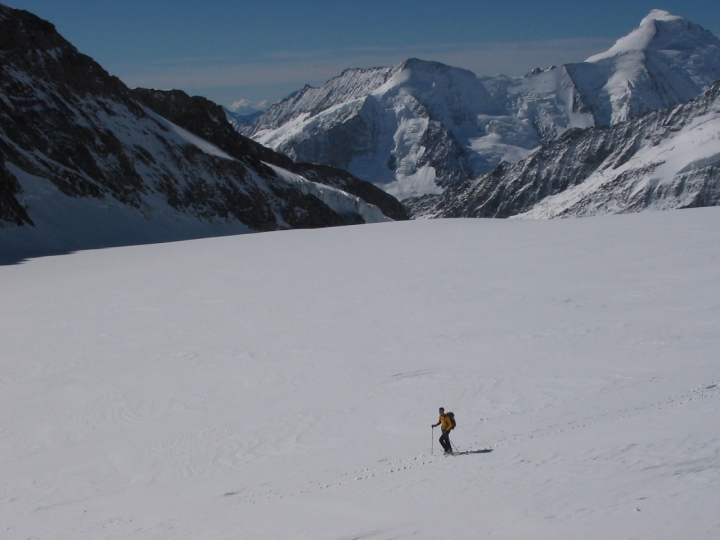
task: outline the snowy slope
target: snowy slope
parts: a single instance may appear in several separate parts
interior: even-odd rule
[[[609,50],[584,62],[536,70],[521,78],[476,76],[465,70],[414,59],[393,67],[368,70],[348,70],[319,88],[308,87],[270,108],[249,127],[239,128],[259,142],[299,160],[333,165],[347,170],[368,181],[374,182],[401,199],[441,193],[445,189],[458,186],[472,176],[490,171],[502,162],[517,163],[540,145],[556,139],[569,129],[616,124],[651,110],[672,106],[698,96],[720,77],[720,40],[699,26],[662,10],[654,10],[630,33]]]
[[[615,168],[601,167],[582,183],[557,195],[545,198],[532,209],[519,217],[549,218],[563,216],[583,216],[612,213],[621,213],[648,208],[657,210],[720,205],[720,111],[716,101],[713,110],[704,115],[692,119],[685,128],[653,142],[646,141],[627,162]]]
[[[273,165],[268,164],[279,177],[297,186],[302,193],[313,196],[325,204],[335,212],[341,215],[360,216],[364,223],[379,223],[393,220],[384,215],[378,207],[367,203],[358,197],[354,197],[343,191],[329,186],[310,181],[302,176]]]
[[[498,538],[503,539],[720,538],[720,433],[716,430],[720,408],[720,208],[564,220],[425,220],[317,230],[288,231],[84,252],[0,267],[0,537],[9,540],[36,538],[79,540],[196,538],[313,539],[364,538]],[[459,424],[451,439],[465,453],[446,458],[430,451],[438,405],[455,411]]]
[[[505,164],[492,172],[473,179],[458,188],[446,191],[429,212],[433,217],[506,217],[517,216],[539,218],[582,216],[719,205],[720,199],[720,81],[704,94],[686,103],[670,108],[651,112],[615,126],[571,131],[534,152],[529,158],[513,166]]]

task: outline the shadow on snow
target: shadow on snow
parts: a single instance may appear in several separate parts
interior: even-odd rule
[[[494,450],[489,448],[487,449],[474,450],[460,451],[456,451],[448,455],[450,455],[457,456],[462,455],[483,454],[492,452]]]

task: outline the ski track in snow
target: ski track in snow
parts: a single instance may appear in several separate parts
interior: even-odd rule
[[[587,428],[601,422],[616,422],[654,412],[670,407],[678,407],[695,400],[716,399],[720,396],[720,384],[713,382],[693,390],[636,408],[622,408],[615,410],[608,410],[536,429],[530,432],[502,438],[490,447],[481,447],[475,446],[459,449],[460,455],[481,454],[487,453],[507,447],[512,448],[514,444],[529,439],[552,436],[566,431]],[[270,500],[299,495],[325,489],[330,489],[356,481],[368,480],[382,482],[382,477],[389,474],[398,474],[418,467],[436,464],[440,459],[447,459],[437,448],[433,454],[423,454],[394,460],[384,459],[377,463],[349,472],[343,472],[324,480],[309,480],[307,486],[297,486],[295,490],[285,491],[274,489],[258,492],[244,493],[235,490],[222,495],[226,497],[235,496],[243,503],[254,504],[258,500]],[[714,466],[720,473],[720,464],[715,462]],[[514,411],[506,414],[518,414]]]
[[[718,248],[720,212],[710,209],[546,222],[475,220],[418,221],[315,231],[297,231],[84,252],[1,267],[0,352],[0,537],[9,539],[320,538],[525,538],[720,537],[720,433],[713,429],[720,407]],[[440,405],[456,412],[459,427],[450,435],[461,454],[447,457],[440,453],[438,429],[428,430]]]

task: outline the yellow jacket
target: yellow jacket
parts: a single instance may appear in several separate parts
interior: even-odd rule
[[[447,414],[442,414],[439,418],[439,422],[441,425],[441,429],[447,431],[453,429],[452,422],[450,418]]]

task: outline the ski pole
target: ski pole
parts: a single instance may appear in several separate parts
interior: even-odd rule
[[[431,455],[433,455],[434,451],[434,426],[431,426],[432,431],[431,440]]]

